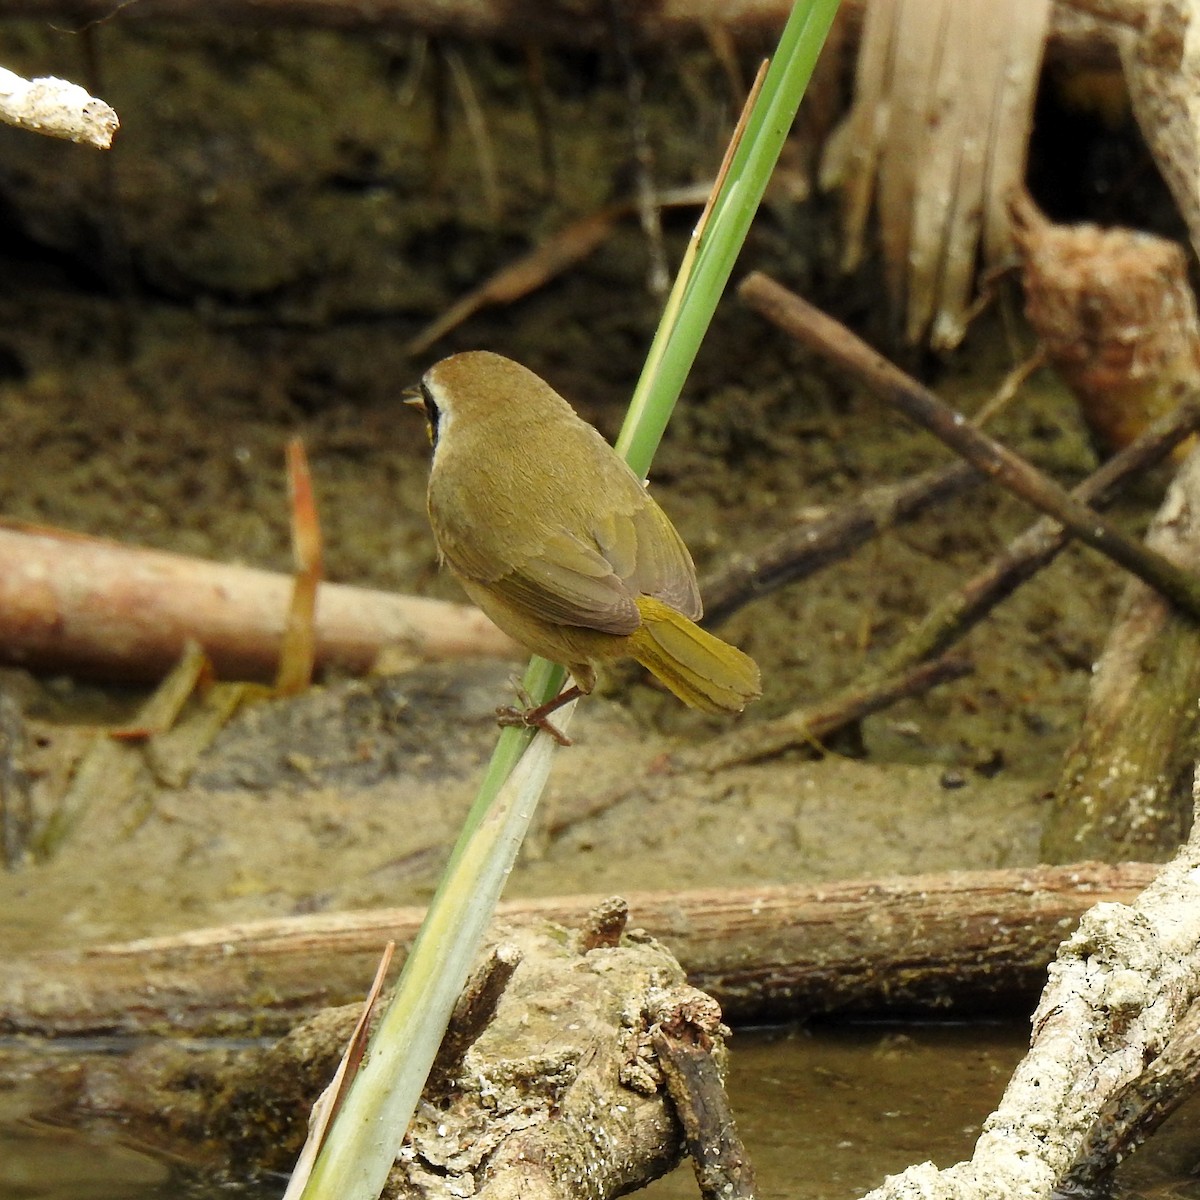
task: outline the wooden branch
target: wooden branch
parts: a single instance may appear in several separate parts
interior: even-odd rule
[[[1033,1020],[1030,1050],[1013,1074],[1000,1104],[984,1123],[971,1160],[939,1171],[928,1161],[891,1176],[867,1200],[1052,1200],[1084,1148],[1089,1129],[1108,1111],[1107,1104],[1140,1078],[1176,1035],[1200,993],[1200,828],[1194,823],[1192,839],[1131,904],[1097,904],[1059,949]]]
[[[1149,1064],[1144,1074],[1116,1093],[1101,1111],[1057,1189],[1061,1198],[1111,1195],[1108,1185],[1115,1168],[1147,1139],[1171,1115],[1200,1088],[1200,1002],[1196,1002],[1180,1021],[1162,1054]]]
[[[676,1012],[657,1022],[650,1037],[675,1111],[682,1128],[702,1200],[754,1200],[756,1193],[755,1174],[746,1149],[739,1136],[708,1026],[714,1022],[721,1030],[719,1009],[714,1013],[702,1010],[698,1020],[687,1001],[676,1005]]]
[[[796,748],[820,748],[821,743],[846,727],[903,699],[924,693],[932,688],[970,674],[973,668],[968,660],[946,656],[932,661],[912,664],[898,673],[854,684],[820,704],[795,710],[780,717],[737,728],[700,746],[681,750],[672,757],[673,764],[710,772],[766,759]]]
[[[894,646],[877,668],[879,675],[887,676],[909,669],[914,664],[944,653],[1001,602],[1056,557],[1071,539],[1060,524],[1043,517],[1017,537],[981,571],[957,591],[944,597],[902,641]],[[1159,420],[1135,441],[1106,462],[1096,472],[1070,493],[1081,502],[1099,507],[1108,504],[1125,484],[1162,459],[1200,427],[1200,399],[1185,402],[1173,413]]]
[[[1173,856],[1191,821],[1191,778],[1200,750],[1200,717],[1195,699],[1200,692],[1200,628],[1139,581],[1131,581],[1121,598],[1105,647],[1092,677],[1087,708],[1078,738],[1066,757],[1043,834],[1041,852],[1049,862],[1073,859],[1080,854],[1112,861],[1133,857],[1163,861]],[[1200,571],[1200,452],[1194,451],[1176,475],[1146,538],[1148,543],[1191,571]]]
[[[1107,519],[1073,497],[1051,478],[975,427],[840,324],[760,272],[754,272],[738,288],[741,299],[814,352],[838,363],[881,399],[887,401],[1002,486],[1070,529],[1073,535],[1138,576],[1192,616],[1200,619],[1200,579],[1127,535]]]
[[[958,462],[926,472],[897,484],[886,484],[869,490],[821,520],[798,523],[761,548],[748,554],[731,556],[719,573],[704,581],[702,588],[705,610],[704,625],[717,625],[742,605],[807,576],[844,557],[879,533],[915,518],[928,509],[979,484],[983,476],[967,463]]]
[[[1037,993],[1053,950],[1089,906],[1101,900],[1128,900],[1150,881],[1158,868],[1141,864],[1010,869],[791,886],[629,895],[630,921],[666,943],[683,965],[692,984],[713,995],[733,1022],[786,1020],[832,1013],[935,1010],[942,1013],[1009,1006]],[[415,935],[424,910],[409,908],[285,918],[71,951],[7,959],[0,967],[0,1032],[60,1037],[100,1035],[279,1033],[316,1008],[357,999],[384,943],[394,938],[402,953]],[[499,906],[501,927],[548,920],[579,929],[600,897],[513,901]]]
[[[168,673],[190,638],[202,644],[221,679],[272,679],[293,590],[289,576],[57,532],[0,525],[0,657],[9,664],[119,679],[154,680]],[[419,659],[520,655],[514,644],[473,607],[429,599],[401,596],[337,584],[321,584],[317,597],[317,665],[361,674],[371,668],[383,648],[400,646]]]

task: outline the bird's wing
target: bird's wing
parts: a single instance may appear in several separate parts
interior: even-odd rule
[[[645,501],[628,519],[633,526],[633,537],[636,543],[635,568],[626,581],[634,592],[653,597],[675,609],[691,620],[698,620],[702,614],[702,604],[691,555],[681,537],[667,516],[650,497],[646,496]]]
[[[493,589],[499,597],[534,618],[619,635],[629,634],[641,624],[636,602],[638,595],[651,595],[695,620],[701,614],[700,600],[690,555],[670,521],[646,493],[640,480],[614,455],[597,484],[607,503],[598,517],[590,505],[577,505],[571,490],[553,496],[544,489],[513,508],[520,520],[494,506],[487,518],[455,530],[448,519],[449,512],[464,512],[462,505],[440,506],[447,514],[439,524],[439,546],[446,561],[457,573]]]
[[[442,555],[453,569],[469,579],[486,585],[505,601],[528,614],[532,618],[564,625],[574,625],[618,635],[630,634],[641,623],[634,597],[598,548],[562,529],[550,533],[536,546],[525,546],[516,567],[489,553],[477,540],[442,538]]]

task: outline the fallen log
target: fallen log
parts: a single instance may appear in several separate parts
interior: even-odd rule
[[[691,984],[715,996],[729,1020],[742,1023],[804,1019],[836,1013],[1007,1011],[1031,1001],[1044,982],[1045,967],[1084,911],[1101,900],[1131,900],[1160,869],[1146,864],[1080,864],[1057,868],[1033,867],[794,886],[629,894],[630,923],[663,940],[683,965]],[[386,942],[394,939],[402,956],[425,913],[417,907],[278,919],[7,960],[0,969],[0,1031],[49,1037],[160,1034],[217,1035],[278,1033],[320,1008],[359,998]],[[578,928],[599,900],[594,896],[515,901],[500,905],[499,924],[519,927],[543,920]]]
[[[158,680],[174,666],[189,638],[201,644],[220,678],[228,680],[271,680],[275,674],[293,586],[289,576],[243,566],[208,561],[55,531],[0,526],[0,660],[11,665],[128,680]],[[419,660],[479,656],[512,657],[521,652],[475,608],[443,601],[398,595],[338,584],[321,584],[317,600],[317,666],[361,674],[371,669],[383,649],[397,647]]]

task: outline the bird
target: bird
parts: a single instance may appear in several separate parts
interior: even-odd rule
[[[427,498],[428,515],[441,562],[455,575],[471,600],[502,630],[531,652],[568,668],[573,685],[539,707],[497,709],[501,723],[537,727],[570,744],[548,719],[562,705],[594,689],[599,663],[633,657],[689,707],[711,714],[737,713],[761,694],[760,671],[751,657],[697,626],[703,609],[692,558],[682,538],[634,471],[593,426],[537,374],[512,359],[487,351],[466,351],[443,359],[430,367],[405,401],[424,409],[432,452]]]

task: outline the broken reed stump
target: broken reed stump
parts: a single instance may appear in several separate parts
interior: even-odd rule
[[[1147,425],[1173,408],[1181,391],[1194,390],[1200,379],[1200,323],[1183,248],[1172,241],[1138,231],[1089,225],[1054,225],[1043,216],[1028,196],[1022,193],[1010,205],[1017,248],[1021,256],[1026,315],[1054,365],[1073,392],[1099,452],[1106,455],[1131,443]]]
[[[1044,862],[1064,862],[1086,857],[1116,862],[1133,859],[1162,862],[1173,854],[1190,827],[1192,774],[1200,753],[1200,626],[1138,580],[1127,585],[1105,647],[1094,674],[1082,729],[1064,764],[1043,837],[1041,852]],[[1149,544],[1181,566],[1200,573],[1200,451],[1193,451],[1173,482],[1146,538]]]

